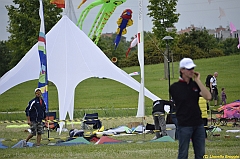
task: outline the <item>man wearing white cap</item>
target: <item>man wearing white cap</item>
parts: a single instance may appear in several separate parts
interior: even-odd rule
[[[211,100],[211,93],[207,89],[202,83],[200,79],[200,73],[194,71],[195,65],[192,59],[188,58],[183,58],[180,62],[179,69],[180,67],[180,77],[178,82],[176,82],[170,86],[169,92],[175,102],[176,108],[176,115],[178,122],[178,136],[179,142],[178,159],[188,159],[188,152],[190,140],[192,140],[195,157],[195,159],[202,159],[205,154],[205,131],[201,115],[201,111],[198,103],[200,95],[207,100]]]
[[[46,117],[46,105],[42,98],[41,88],[36,88],[34,92],[36,97],[34,98],[29,102],[27,107],[25,111],[26,112],[27,120],[28,123],[31,127],[31,134],[27,137],[26,142],[30,141],[28,140],[30,139],[37,134],[37,141],[36,146],[40,146],[41,138],[41,134],[45,133],[44,132],[43,128],[43,124],[42,119],[43,121]]]

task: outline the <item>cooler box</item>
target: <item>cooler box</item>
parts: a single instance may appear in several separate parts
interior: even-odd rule
[[[169,136],[173,139],[175,140],[175,133],[176,129],[175,124],[166,124],[166,129],[168,137]]]

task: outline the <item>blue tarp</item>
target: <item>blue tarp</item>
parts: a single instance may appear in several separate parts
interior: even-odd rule
[[[0,149],[4,149],[9,148],[7,146],[3,145],[1,141],[0,142]]]

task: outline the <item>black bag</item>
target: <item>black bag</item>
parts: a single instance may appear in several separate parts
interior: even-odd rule
[[[155,130],[155,125],[151,124],[148,124],[147,122],[146,129],[147,130]]]
[[[208,75],[207,75],[205,83],[206,85],[206,87],[210,88],[210,79],[214,76],[210,74]]]

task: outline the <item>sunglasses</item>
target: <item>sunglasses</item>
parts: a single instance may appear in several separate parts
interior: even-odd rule
[[[189,69],[185,68],[187,70],[193,70],[194,68],[194,67]]]

